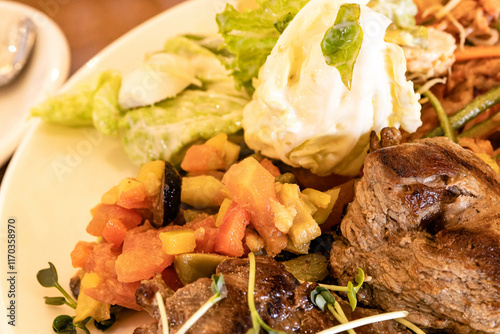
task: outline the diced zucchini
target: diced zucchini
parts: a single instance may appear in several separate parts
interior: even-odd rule
[[[221,181],[210,175],[199,175],[201,176],[183,177],[182,181],[181,196],[181,201],[197,209],[202,209],[212,207],[219,207],[221,195],[219,193],[223,185]]]

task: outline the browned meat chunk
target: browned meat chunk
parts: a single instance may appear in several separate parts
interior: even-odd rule
[[[500,333],[500,178],[491,168],[470,152],[444,138],[419,140],[418,141],[379,149],[369,154],[365,160],[364,175],[356,186],[356,194],[341,224],[342,239],[334,242],[331,253],[331,272],[342,283],[348,282],[360,266],[372,278],[358,294],[358,300],[365,305],[383,309],[387,311],[408,310],[410,314],[407,319],[423,327],[442,329],[452,333]]]
[[[311,303],[309,297],[311,292],[317,285],[313,283],[305,283],[301,284],[277,262],[269,258],[258,258],[256,268],[255,301],[256,307],[262,319],[273,328],[291,333],[315,333],[338,324],[331,314],[320,310]],[[192,326],[188,333],[245,333],[252,328],[252,323],[247,298],[249,268],[248,259],[233,259],[223,262],[218,268],[217,272],[223,274],[228,292],[227,297],[216,304]],[[212,295],[211,288],[211,279],[203,278],[180,289],[172,296],[167,298],[165,304],[171,333],[175,333]],[[158,322],[136,329],[135,333],[161,333],[158,323],[160,320],[154,299],[148,296],[154,295],[156,290],[163,291],[165,287],[154,280],[144,281],[138,292],[138,303],[147,309]],[[393,320],[360,327],[355,332],[359,334],[380,333],[410,334],[411,332]],[[358,308],[352,313],[349,303],[334,295],[341,305],[348,319],[356,319],[381,313],[379,310]]]

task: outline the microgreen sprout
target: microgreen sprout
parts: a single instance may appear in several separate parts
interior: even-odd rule
[[[77,302],[62,287],[59,283],[57,271],[54,265],[49,261],[49,267],[38,271],[36,276],[38,281],[43,287],[50,288],[54,287],[60,291],[63,296],[53,297],[44,296],[45,304],[57,306],[62,305],[66,305],[74,309],[77,309]],[[62,334],[77,334],[77,328],[82,329],[85,333],[90,334],[89,330],[85,326],[91,318],[89,317],[82,321],[74,322],[74,316],[64,315],[60,315],[55,318],[52,325],[54,332]],[[114,312],[110,314],[110,319],[98,322],[94,320],[94,324],[96,328],[105,331],[112,325],[113,325],[116,319]],[[122,309],[117,307],[116,307],[115,311]]]
[[[253,253],[249,253],[248,257],[249,259],[249,274],[248,297],[248,303],[251,315],[253,327],[246,332],[246,334],[256,334],[260,333],[260,328],[264,329],[267,333],[272,334],[286,334],[285,332],[273,329],[262,320],[256,308],[255,304],[254,295],[255,283],[256,265],[255,256]]]
[[[347,286],[338,286],[334,285],[318,284],[322,287],[332,291],[342,292],[346,292],[349,302],[353,311],[354,311],[357,305],[357,300],[356,295],[359,290],[364,282],[365,278],[364,271],[360,268],[358,268],[358,272],[355,276],[354,279],[357,284],[355,287],[352,282],[348,282]]]
[[[212,306],[222,299],[227,297],[227,290],[224,279],[222,274],[218,275],[212,275],[212,280],[211,289],[213,294],[207,302],[185,322],[182,326],[177,332],[179,334],[183,334],[187,332],[197,320],[203,316]]]
[[[161,325],[163,330],[163,334],[169,334],[169,329],[168,318],[166,312],[166,310],[162,295],[158,290],[155,295],[156,303],[157,301],[160,316],[161,320]]]
[[[392,312],[380,314],[359,319],[346,323],[335,326],[317,333],[318,334],[334,334],[343,332],[351,330],[358,327],[373,323],[378,322],[406,317],[409,313],[406,311],[395,311],[397,312]]]
[[[335,299],[331,293],[328,289],[324,287],[319,286],[311,292],[310,298],[312,303],[323,311],[327,308],[340,324],[345,324],[349,322],[339,303]],[[352,329],[348,329],[348,333],[352,334],[356,333]]]
[[[51,305],[61,305],[65,304],[71,307],[71,308],[76,309],[77,303],[61,286],[58,281],[58,275],[55,266],[49,261],[49,268],[44,269],[40,270],[37,274],[37,279],[40,284],[44,287],[49,288],[54,287],[58,289],[62,293],[64,297],[44,297],[46,304]]]
[[[59,334],[77,334],[77,328],[82,329],[86,334],[90,334],[89,330],[86,328],[86,324],[90,318],[85,319],[84,321],[75,323],[74,318],[68,315],[61,315],[56,317],[53,322],[52,327],[55,332]]]

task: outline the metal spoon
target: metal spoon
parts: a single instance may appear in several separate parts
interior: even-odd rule
[[[36,37],[36,28],[34,23],[28,18],[23,18],[8,26],[7,33],[0,41],[0,87],[6,85],[14,80],[19,74],[26,64],[32,52]]]

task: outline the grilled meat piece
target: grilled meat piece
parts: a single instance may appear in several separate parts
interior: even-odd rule
[[[256,264],[255,304],[261,318],[274,329],[284,330],[289,333],[314,333],[339,324],[328,311],[321,311],[311,303],[309,298],[311,291],[318,285],[309,283],[300,284],[281,264],[269,258],[257,257]],[[252,328],[252,324],[247,299],[249,267],[247,259],[231,259],[220,264],[217,270],[219,274],[223,273],[228,293],[227,297],[211,307],[194,325],[188,333],[246,333],[248,329]],[[156,302],[153,296],[158,290],[167,296],[165,303],[170,332],[174,333],[212,296],[210,279],[202,278],[176,291],[172,297],[168,295],[168,288],[156,277],[147,281],[143,281],[137,293],[137,302],[155,318],[156,322],[136,329],[134,334],[153,333],[162,333]],[[410,334],[411,332],[393,320],[361,327],[355,330],[357,334],[381,333]],[[357,308],[353,313],[349,303],[334,295],[341,305],[348,319],[356,319],[381,313],[379,310]]]
[[[407,310],[411,313],[407,319],[421,326],[443,330],[453,333],[500,333],[500,178],[491,168],[471,152],[444,138],[432,138],[379,149],[369,154],[365,160],[364,175],[357,184],[355,198],[350,205],[341,225],[342,238],[334,242],[331,253],[331,273],[342,283],[349,281],[360,266],[372,279],[366,282],[358,294],[358,299],[362,304],[388,311]]]
[[[257,257],[256,267],[255,304],[261,318],[273,328],[289,332],[308,333],[314,333],[332,326],[337,323],[331,315],[316,308],[309,300],[309,294],[317,286],[313,284],[301,284],[279,264],[271,259]],[[191,328],[190,333],[244,333],[253,326],[247,300],[249,265],[248,259],[233,259],[225,261],[218,266],[217,273],[223,274],[228,292],[227,297],[216,304]],[[166,300],[166,308],[171,330],[174,332],[211,297],[212,293],[210,288],[211,280],[207,278],[202,278],[191,284],[180,289],[170,298]]]

